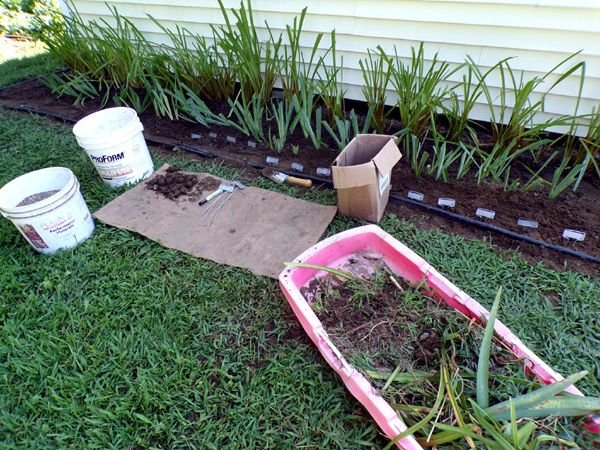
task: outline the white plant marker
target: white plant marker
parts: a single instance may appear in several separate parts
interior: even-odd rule
[[[250,140],[248,141],[247,142],[247,146],[250,148],[256,148],[256,142]]]
[[[456,203],[455,199],[449,198],[439,198],[438,201],[438,205],[444,207],[454,208]]]
[[[495,211],[483,208],[477,208],[476,213],[477,216],[482,218],[489,219],[494,219],[495,215]]]
[[[217,137],[217,133],[213,132],[209,132],[209,137],[212,138],[216,139]]]
[[[586,237],[586,233],[585,232],[569,229],[564,229],[562,237],[566,239],[571,239],[579,241],[583,241]]]
[[[316,170],[317,175],[325,176],[329,176],[331,175],[331,171],[329,168],[319,167]]]
[[[227,136],[226,138],[227,142],[234,143],[236,143],[236,138],[231,136]]]
[[[192,133],[191,135],[191,139],[196,140],[201,139],[202,137],[202,135],[198,133]]]
[[[269,156],[267,156],[266,159],[266,163],[269,165],[274,166],[278,164],[279,160],[277,157]]]
[[[423,201],[424,199],[424,194],[421,193],[416,191],[409,190],[407,196],[410,199],[418,201]]]
[[[298,163],[292,163],[291,167],[293,171],[298,172],[303,172],[304,167],[302,164]]]
[[[518,225],[524,227],[538,229],[539,225],[538,221],[530,219],[520,218],[519,218],[517,222]]]

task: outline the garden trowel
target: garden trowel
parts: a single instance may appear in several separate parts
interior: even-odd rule
[[[312,182],[310,179],[306,179],[289,176],[282,172],[267,167],[261,170],[262,175],[268,178],[277,183],[287,183],[287,184],[299,186],[307,188],[312,188]]]

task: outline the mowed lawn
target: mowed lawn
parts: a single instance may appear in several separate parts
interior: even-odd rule
[[[41,256],[32,250],[9,221],[0,218],[0,448],[342,448],[381,448],[388,442],[303,335],[275,280],[181,254],[139,236],[98,223],[92,237],[75,249],[52,256]],[[380,226],[419,253],[464,290],[489,308],[499,285],[505,286],[499,317],[536,352],[564,375],[587,368],[591,373],[579,386],[589,395],[600,395],[600,280],[576,273],[555,271],[525,262],[517,253],[498,252],[489,244],[439,232],[420,230],[418,224],[388,214]],[[72,168],[81,183],[81,191],[93,212],[120,194],[105,187],[67,125],[36,116],[0,110],[0,186],[28,171],[55,165]],[[195,170],[231,177],[234,169],[188,161],[175,151],[168,159],[154,153],[155,166],[168,161]],[[308,192],[275,186],[266,181],[256,181],[256,185],[330,204],[335,199],[331,192]],[[337,217],[327,231],[328,235],[363,223]],[[43,65],[20,63],[26,69],[18,79],[46,68],[46,59]],[[13,83],[15,62],[0,64],[0,81],[10,70]]]

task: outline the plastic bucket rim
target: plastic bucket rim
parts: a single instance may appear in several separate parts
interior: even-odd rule
[[[108,135],[101,138],[89,140],[81,138],[75,135],[77,141],[80,146],[87,151],[105,150],[120,145],[129,140],[135,138],[137,134],[141,133],[144,129],[140,121],[138,126],[121,132]],[[106,143],[108,139],[110,139],[110,143]]]
[[[79,185],[78,181],[72,171],[68,168],[57,166],[53,166],[28,172],[13,179],[0,188],[0,211],[4,217],[11,217],[12,213],[18,216],[24,215],[27,217],[30,215],[38,215],[33,213],[38,210],[45,208],[57,202],[61,201],[63,197],[67,195],[72,188]],[[56,193],[44,199],[29,205],[19,206],[6,206],[1,204],[4,192],[11,185],[19,183],[31,176],[37,175],[41,172],[51,171],[52,170],[60,170],[64,172],[68,175],[67,183]]]
[[[45,206],[31,211],[19,213],[6,213],[0,210],[0,211],[4,217],[10,220],[14,219],[18,220],[26,218],[33,218],[50,213],[60,208],[69,202],[75,195],[79,193],[80,184],[77,179],[72,186],[70,190],[65,192],[63,196],[62,196],[56,201]],[[38,202],[32,205],[40,203]]]
[[[93,146],[93,142],[98,140],[105,142],[108,135],[112,138],[118,138],[122,135],[134,134],[133,129],[136,129],[135,133],[143,130],[143,126],[140,121],[136,111],[132,108],[126,107],[114,107],[100,110],[86,116],[78,121],[73,127],[73,132],[81,146],[85,146],[81,141],[87,142],[88,140]],[[96,127],[88,127],[89,124],[97,120],[101,119],[114,113],[118,110],[124,111],[131,116],[121,127],[110,132],[96,133],[85,133],[86,130],[94,130]],[[137,130],[140,126],[142,130]]]

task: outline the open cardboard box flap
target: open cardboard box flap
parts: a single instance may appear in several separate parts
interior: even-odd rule
[[[364,186],[372,183],[373,177],[376,176],[376,169],[372,161],[366,163],[354,166],[343,167],[343,172],[340,167],[333,165],[332,169],[334,176],[334,187],[337,189],[343,189]]]
[[[390,136],[390,138],[382,149],[378,154],[373,157],[373,162],[381,174],[389,174],[398,161],[401,159],[401,154],[398,149],[394,141],[394,137]]]

